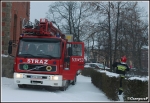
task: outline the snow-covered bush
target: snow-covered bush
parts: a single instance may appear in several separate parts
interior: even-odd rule
[[[132,100],[127,99],[130,97],[137,98],[144,98],[148,97],[148,76],[144,77],[131,77],[125,80],[125,84],[126,84],[124,87],[124,101],[134,101]]]
[[[90,70],[89,71],[89,72],[91,76],[91,80],[94,85],[104,92],[107,97],[112,100],[117,101],[119,100],[118,93],[120,81],[120,77],[119,74],[114,73],[106,71],[100,70],[96,70],[92,69]],[[135,77],[125,78],[122,83],[123,83],[123,97],[124,101],[129,101],[128,99],[129,97],[138,98],[144,98],[148,97],[148,76],[144,77]]]

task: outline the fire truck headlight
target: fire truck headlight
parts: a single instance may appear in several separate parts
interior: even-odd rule
[[[51,80],[58,80],[58,76],[51,76]]]
[[[16,76],[16,78],[23,78],[23,74],[21,74],[17,73]]]

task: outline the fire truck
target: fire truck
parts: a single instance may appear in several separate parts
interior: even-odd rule
[[[70,84],[75,85],[77,80],[77,77],[80,71],[84,69],[84,43],[82,42],[73,42],[73,37],[70,35],[66,35],[61,32],[54,24],[54,23],[44,18],[41,18],[40,21],[36,20],[34,24],[31,22],[24,19],[22,25],[23,23],[22,33],[19,38],[17,45],[17,50],[16,55],[14,59],[14,83],[18,85],[19,88],[24,88],[28,86],[41,86],[49,88],[54,87],[55,87],[63,91],[67,89]],[[12,53],[12,41],[9,41],[8,54],[11,55]]]

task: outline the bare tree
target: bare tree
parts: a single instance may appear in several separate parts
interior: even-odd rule
[[[84,6],[84,2],[56,2],[54,3],[49,6],[50,8],[48,13],[47,14],[47,18],[55,21],[59,24],[62,30],[63,31],[67,34],[71,34],[74,35],[74,40],[76,41],[80,41],[80,37],[82,36],[81,31],[82,33],[82,28],[84,24],[84,22],[86,18],[89,14],[87,13],[86,15],[86,13],[89,8],[88,8]]]
[[[98,57],[104,57],[107,63],[107,64],[111,69],[110,71],[112,71],[111,65],[112,65],[112,61],[114,61],[124,55],[126,55],[128,59],[128,61],[132,61],[136,68],[142,68],[141,65],[141,48],[144,44],[148,45],[148,24],[142,19],[141,19],[143,15],[142,9],[138,7],[138,2],[56,2],[49,6],[51,7],[50,8],[48,14],[49,19],[54,21],[59,24],[63,32],[63,30],[68,34],[73,34],[76,38],[76,40],[80,40],[84,41],[86,46],[90,44],[92,45],[92,53],[95,59],[96,57],[94,52],[97,48],[98,53]],[[103,47],[103,50],[100,48]]]

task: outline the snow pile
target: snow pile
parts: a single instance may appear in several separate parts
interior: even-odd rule
[[[91,67],[88,65],[83,66],[86,68]]]
[[[135,80],[147,81],[149,80],[149,77],[147,76],[145,77],[130,77],[129,80],[134,80],[137,79]]]
[[[85,61],[87,61],[88,60],[88,56],[84,56]]]
[[[105,66],[105,69],[111,69],[109,67]]]
[[[2,54],[1,53],[1,57],[8,57],[8,55]]]
[[[99,72],[106,73],[107,76],[112,77],[119,77],[121,75],[111,72],[102,70],[98,70]]]
[[[115,73],[109,72],[107,70],[106,75],[108,75],[110,77],[120,77],[120,75]]]
[[[141,49],[149,49],[149,46],[142,46]]]
[[[112,72],[101,70],[96,70],[102,73],[106,73],[107,76],[112,77],[120,77],[120,74],[117,74]],[[148,76],[144,77],[140,77],[136,76],[138,77],[130,77],[129,80],[134,80],[137,79],[135,80],[148,81],[149,79],[149,77]]]

